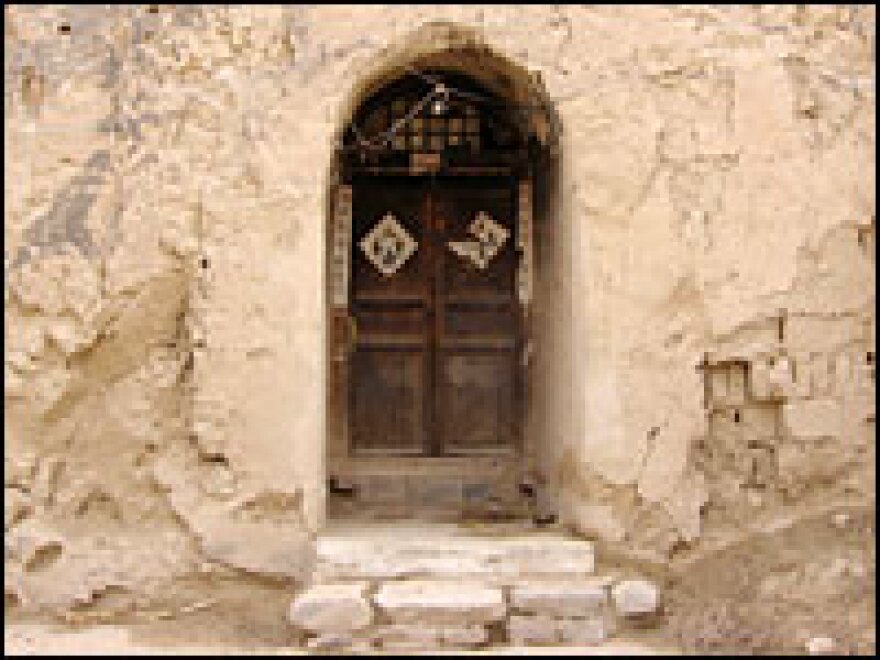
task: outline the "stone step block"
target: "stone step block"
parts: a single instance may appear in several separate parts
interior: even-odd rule
[[[463,581],[409,580],[398,582],[387,582],[382,584],[374,598],[375,605],[394,623],[444,624],[465,625],[490,623],[504,618],[507,610],[502,589],[480,583]]]
[[[319,581],[352,580],[384,580],[408,577],[425,578],[471,578],[491,581],[497,584],[509,583],[524,576],[562,577],[591,575],[594,569],[594,552],[592,543],[560,534],[504,537],[486,537],[453,532],[448,534],[397,533],[318,537],[318,560],[315,579]]]
[[[507,630],[508,642],[513,645],[521,646],[538,645],[552,645],[558,643],[559,636],[558,625],[556,621],[550,617],[546,616],[522,615],[511,615],[507,622]]]
[[[555,617],[585,617],[601,612],[608,603],[608,591],[609,581],[596,578],[581,579],[571,578],[566,580],[560,579],[546,580],[532,580],[521,582],[510,589],[510,606],[513,611],[529,614],[537,614]]]
[[[370,653],[373,649],[369,640],[357,639],[350,633],[321,633],[315,637],[308,639],[306,643],[306,648],[324,653],[348,654],[353,653]]]
[[[451,625],[441,626],[433,626],[420,624],[394,624],[378,626],[373,630],[372,637],[373,642],[387,650],[407,650],[439,648],[447,647],[452,648],[472,648],[488,643],[488,631],[483,625],[477,625],[455,626]]]
[[[592,645],[599,644],[605,641],[609,634],[610,628],[605,617],[601,614],[583,618],[555,618],[544,615],[523,615],[515,614],[510,616],[507,622],[508,642],[513,645],[522,646],[541,646],[561,644]]]
[[[562,619],[558,621],[559,639],[561,643],[575,645],[595,645],[603,643],[611,634],[612,630],[608,619],[600,614],[587,618],[579,619]]]
[[[624,617],[643,617],[656,613],[659,608],[659,590],[655,584],[643,579],[622,580],[612,588],[612,597],[616,611]]]
[[[318,584],[309,588],[294,598],[289,610],[288,619],[292,624],[311,633],[343,635],[364,628],[372,622],[372,608],[366,597],[367,583],[363,582],[336,584]]]

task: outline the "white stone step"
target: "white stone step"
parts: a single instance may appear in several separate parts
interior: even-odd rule
[[[378,609],[394,623],[429,624],[453,624],[461,626],[489,623],[503,619],[507,613],[503,590],[477,582],[425,580],[407,580],[405,581],[383,583],[373,599]]]
[[[610,580],[596,577],[584,578],[569,578],[565,579],[539,580],[533,579],[521,581],[511,586],[509,602],[511,610],[517,613],[558,617],[586,617],[601,613],[609,606],[608,591]]]
[[[514,646],[529,645],[585,644],[592,645],[603,643],[609,634],[609,622],[607,617],[597,615],[587,618],[565,618],[561,619],[540,615],[511,615],[506,622],[507,628],[508,642]]]
[[[624,580],[614,586],[612,595],[616,610],[623,616],[636,617],[654,614],[659,606],[659,590],[656,585],[649,581],[641,579],[634,580]]]
[[[588,576],[594,571],[594,553],[592,543],[556,532],[551,533],[512,531],[505,533],[487,535],[456,525],[409,526],[403,525],[388,525],[364,530],[350,530],[325,533],[319,536],[317,543],[318,560],[314,581],[361,580],[387,580],[407,577],[441,579],[476,578],[492,584],[502,584],[525,576],[564,577]]]
[[[659,591],[652,582],[616,575],[594,576],[594,548],[591,542],[575,538],[561,531],[529,527],[524,523],[476,525],[409,522],[346,524],[326,529],[317,539],[318,563],[311,587],[295,596],[288,619],[305,637],[310,649],[346,651],[379,649],[385,651],[418,651],[432,649],[482,649],[497,643],[552,648],[560,644],[595,646],[621,631],[658,621]]]
[[[385,651],[423,651],[427,649],[454,648],[472,648],[484,645],[490,640],[486,625],[479,624],[439,624],[427,625],[423,623],[394,623],[374,627],[370,638],[373,645]]]
[[[328,584],[313,585],[298,595],[291,604],[288,615],[288,620],[299,628],[313,633],[344,634],[366,627],[372,622],[373,613],[371,604],[366,596],[367,582],[358,583]]]

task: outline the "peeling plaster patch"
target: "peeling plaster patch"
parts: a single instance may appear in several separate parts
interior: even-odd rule
[[[75,247],[84,258],[94,257],[97,253],[97,247],[87,226],[88,215],[99,193],[99,188],[107,182],[106,174],[111,170],[111,154],[105,150],[99,150],[90,155],[80,174],[76,176],[60,191],[53,198],[50,209],[44,214],[36,219],[25,232],[26,245],[20,247],[11,267],[16,268],[31,260],[34,247],[42,254],[44,249],[49,253],[61,251],[67,244]]]

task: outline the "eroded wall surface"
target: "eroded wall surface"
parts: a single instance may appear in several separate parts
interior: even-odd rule
[[[325,394],[325,241],[329,168],[342,118],[360,78],[394,44],[415,40],[428,22],[447,21],[476,30],[490,47],[519,66],[539,73],[562,125],[556,252],[565,263],[549,286],[562,292],[554,346],[535,346],[560,394],[547,403],[545,479],[556,489],[562,520],[629,552],[658,562],[802,511],[840,501],[874,502],[875,12],[869,7],[706,8],[561,6],[217,7],[146,5],[131,7],[7,7],[5,41],[5,564],[7,601],[27,610],[65,610],[116,590],[154,598],[192,575],[226,574],[296,580],[309,571],[311,534],[322,524]]]
[[[735,536],[751,524],[766,525],[806,508],[848,499],[870,504],[874,501],[875,199],[874,15],[863,9],[791,8],[782,9],[633,10],[623,27],[614,11],[572,10],[573,33],[594,37],[572,41],[564,66],[590,65],[579,94],[558,104],[565,129],[565,170],[576,255],[572,261],[573,352],[578,356],[572,409],[585,411],[570,435],[560,482],[572,484],[568,514],[583,528],[622,541],[628,551],[659,561],[710,536]],[[623,33],[645,39],[639,44],[621,42]]]

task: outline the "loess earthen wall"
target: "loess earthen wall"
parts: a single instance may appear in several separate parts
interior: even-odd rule
[[[23,611],[67,611],[119,590],[149,603],[191,577],[232,574],[242,579],[304,580],[312,561],[312,536],[323,524],[327,357],[326,282],[328,199],[339,132],[367,76],[396,52],[443,50],[461,29],[517,68],[537,75],[559,120],[558,166],[537,259],[535,312],[543,328],[534,347],[533,441],[540,447],[543,485],[562,521],[624,553],[661,563],[806,512],[846,501],[875,506],[875,10],[868,6],[715,7],[631,6],[137,6],[5,7],[5,298],[5,603]]]

